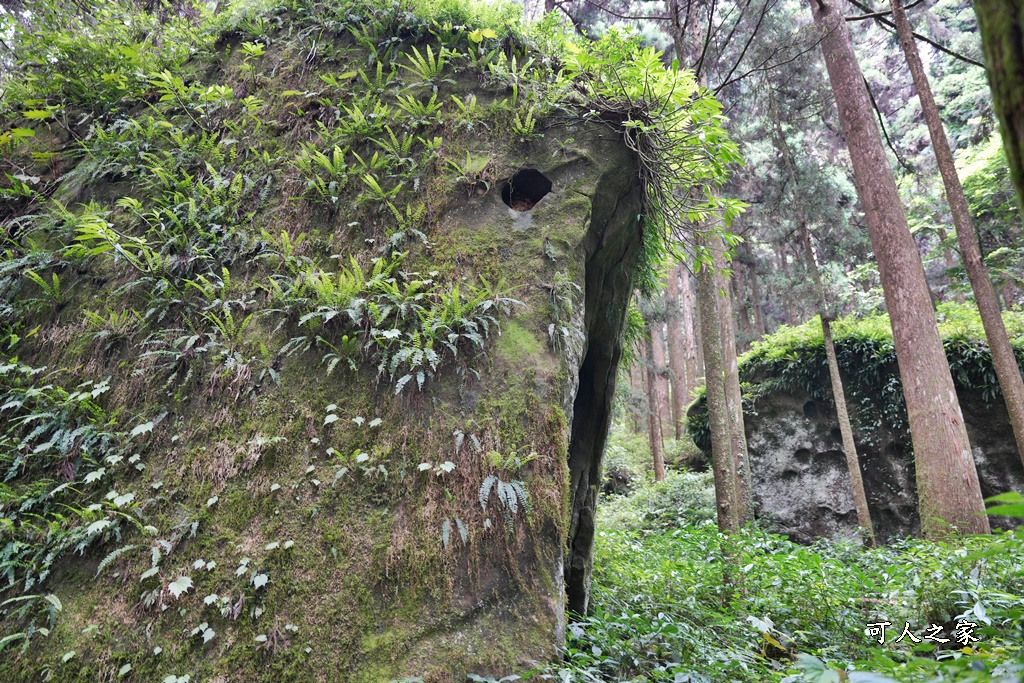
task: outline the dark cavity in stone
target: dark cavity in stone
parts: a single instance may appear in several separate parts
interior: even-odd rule
[[[552,184],[550,180],[537,170],[531,169],[522,169],[514,174],[502,187],[502,198],[505,204],[516,211],[529,211],[545,196],[552,191]]]

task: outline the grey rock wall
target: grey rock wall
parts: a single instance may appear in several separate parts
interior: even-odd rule
[[[744,415],[759,518],[771,521],[777,530],[805,543],[819,537],[846,537],[855,535],[857,522],[837,419],[831,402],[816,400],[804,392],[775,392],[759,398],[753,409]],[[856,427],[856,406],[852,406],[856,443],[869,504],[877,535],[884,539],[914,535],[920,532],[912,449],[908,435],[883,427],[869,430]],[[959,395],[983,492],[986,497],[1011,490],[1024,492],[1024,471],[1019,458],[1006,411],[1000,399],[988,403],[976,392],[962,391]],[[993,518],[993,526],[1007,528],[1015,526],[1012,520]]]

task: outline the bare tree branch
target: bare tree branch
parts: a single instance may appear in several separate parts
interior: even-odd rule
[[[845,20],[849,22],[884,17],[891,14],[891,9],[849,17],[845,17]],[[905,9],[911,9],[919,4],[924,0],[915,0],[915,1],[905,6]]]
[[[909,166],[896,149],[891,140],[881,113],[867,79],[863,77],[863,81],[873,108],[877,116],[883,134],[890,150],[892,151],[901,167],[913,174],[913,168]]]
[[[911,32],[914,37],[955,58],[964,62],[981,68],[985,68],[984,64],[952,50],[934,41],[919,33]],[[878,14],[866,5],[856,0],[849,0],[852,4],[866,13],[871,14]],[[874,17],[876,21],[888,27],[894,31],[896,26],[891,20],[887,19],[883,16]]]

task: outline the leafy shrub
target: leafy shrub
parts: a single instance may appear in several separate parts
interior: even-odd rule
[[[646,481],[622,500],[606,500],[601,504],[603,521],[611,528],[639,531],[650,531],[685,527],[715,519],[715,501],[712,475],[708,473],[694,473],[669,471],[664,482]]]
[[[633,495],[604,499],[599,506],[591,612],[569,624],[565,662],[541,669],[542,677],[562,681],[651,681],[808,683],[847,680],[871,683],[952,681],[1015,681],[1024,666],[1024,592],[1019,567],[1024,565],[1024,539],[1014,532],[941,543],[912,540],[876,549],[864,549],[851,541],[822,541],[809,548],[752,528],[724,537],[713,522],[713,497],[710,476],[670,473],[666,482],[646,485]],[[924,628],[940,624],[948,638],[957,619],[976,623],[974,648],[938,647],[922,638]],[[866,633],[867,623],[891,622],[884,647]],[[921,643],[893,642],[907,621]]]

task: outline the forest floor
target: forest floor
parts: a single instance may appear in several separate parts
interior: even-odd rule
[[[1024,529],[944,543],[907,539],[872,550],[850,540],[824,541],[801,547],[766,528],[751,527],[732,537],[719,535],[714,519],[714,495],[710,473],[675,471],[661,484],[642,479],[627,496],[607,496],[600,502],[591,615],[570,624],[566,659],[562,665],[531,673],[530,677],[568,681],[671,681],[675,683],[740,681],[884,683],[888,681],[1024,681]],[[643,438],[619,430],[612,435],[608,459],[621,461]]]

